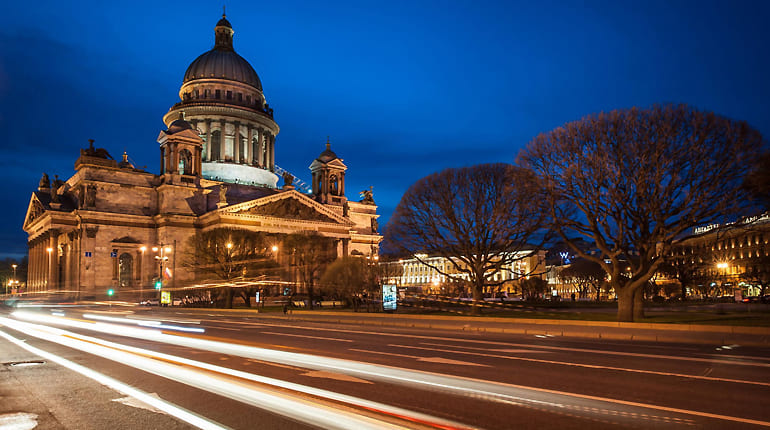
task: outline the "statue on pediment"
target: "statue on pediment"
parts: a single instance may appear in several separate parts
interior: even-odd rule
[[[50,181],[49,177],[47,173],[43,173],[39,183],[39,189],[45,189],[50,188]]]
[[[361,203],[368,204],[375,204],[373,197],[373,187],[371,186],[370,185],[369,190],[364,190],[359,193],[359,194],[362,198]]]

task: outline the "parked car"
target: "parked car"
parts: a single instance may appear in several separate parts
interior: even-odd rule
[[[150,298],[152,299],[146,299],[140,302],[140,305],[147,306],[159,306],[160,302],[159,303],[159,299],[155,298]]]

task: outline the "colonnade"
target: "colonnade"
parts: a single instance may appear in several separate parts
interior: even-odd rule
[[[73,237],[69,238],[57,229],[53,229],[28,242],[29,254],[27,281],[27,292],[41,292],[75,288],[77,277],[77,257],[79,253],[78,241]],[[77,235],[78,231],[67,233],[71,235]]]
[[[243,122],[209,118],[203,119],[192,119],[188,120],[195,129],[202,131],[201,137],[204,141],[203,162],[222,160],[232,161],[238,164],[253,165],[271,171],[275,170],[275,135],[266,128]],[[219,138],[218,153],[212,153],[212,135],[219,130]],[[232,142],[229,146],[226,133],[229,124],[233,127]],[[230,145],[232,150],[228,151]]]

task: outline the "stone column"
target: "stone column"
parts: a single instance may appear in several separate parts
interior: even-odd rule
[[[263,141],[264,137],[264,128],[258,128],[258,134],[257,153],[256,157],[258,163],[261,168],[265,168],[264,159],[263,155],[264,151]]]
[[[160,174],[164,174],[166,170],[165,167],[165,154],[166,150],[165,148],[161,148],[160,153]]]
[[[273,171],[274,169],[273,158],[273,138],[272,134],[268,134],[267,137],[267,158],[266,163],[267,161],[268,170]]]
[[[205,154],[205,160],[207,161],[211,161],[211,122],[212,122],[210,118],[205,119],[206,127],[206,131]]]
[[[35,241],[28,241],[28,267],[27,286],[28,290],[33,285],[37,267],[36,266]]]
[[[220,149],[219,160],[225,160],[226,154],[226,123],[224,119],[220,119]]]
[[[344,172],[340,172],[339,177],[340,177],[338,182],[339,190],[339,195],[344,197],[345,193],[345,172],[343,171]]]
[[[244,157],[247,164],[251,165],[253,162],[253,142],[252,144],[253,136],[253,129],[249,124],[247,132],[247,143],[244,147],[244,153],[245,151]]]
[[[49,253],[47,249],[45,250],[49,257],[48,272],[47,280],[48,280],[47,290],[59,289],[58,280],[58,231],[51,229],[49,237],[48,246],[51,250]]]
[[[240,164],[241,162],[241,148],[242,142],[240,134],[240,124],[237,120],[234,124],[234,136],[233,143],[234,147],[233,152],[233,156],[234,162]]]

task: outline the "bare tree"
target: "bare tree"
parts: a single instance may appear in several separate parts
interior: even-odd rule
[[[479,304],[485,289],[502,285],[506,280],[499,277],[496,281],[494,275],[510,269],[512,263],[529,257],[537,253],[546,239],[543,227],[547,213],[541,191],[530,173],[509,164],[497,163],[449,169],[430,175],[413,184],[403,196],[386,230],[385,238],[389,245],[415,257],[422,263],[450,278],[464,273],[473,287],[474,314],[479,312]],[[451,271],[445,266],[432,264],[420,255],[443,256],[451,263]],[[526,273],[518,273],[517,276],[525,276],[537,271],[545,272],[545,267],[529,267]]]
[[[618,296],[618,321],[632,321],[643,316],[642,291],[670,250],[673,241],[687,230],[696,226],[709,224],[741,212],[747,202],[746,192],[741,186],[743,172],[751,170],[753,159],[764,144],[761,134],[744,123],[681,105],[666,105],[643,110],[635,108],[590,116],[536,137],[520,155],[518,162],[538,175],[546,192],[556,231],[568,244],[575,233],[595,242],[602,255],[590,255],[573,245],[573,250],[582,257],[596,262],[604,267]],[[623,259],[631,265],[630,276],[622,276]]]
[[[573,261],[569,266],[564,268],[559,275],[562,282],[571,284],[577,287],[581,298],[588,297],[588,292],[592,289],[596,291],[596,300],[599,301],[602,284],[603,284],[607,275],[603,267],[594,261],[578,258]]]
[[[327,265],[331,263],[336,257],[336,246],[332,238],[325,237],[313,232],[295,233],[287,235],[283,241],[284,250],[291,255],[293,268],[295,269],[299,279],[306,288],[309,296],[309,305],[312,310],[315,294],[315,286]]]
[[[214,291],[222,298],[225,307],[232,308],[235,281],[256,280],[276,265],[268,248],[267,236],[265,233],[233,228],[217,228],[207,231],[199,232],[188,239],[187,251],[184,257],[183,266],[195,270],[200,276],[219,281],[223,281],[221,287]],[[246,305],[250,306],[251,291],[243,291],[248,286],[239,287],[238,292],[243,298]]]

